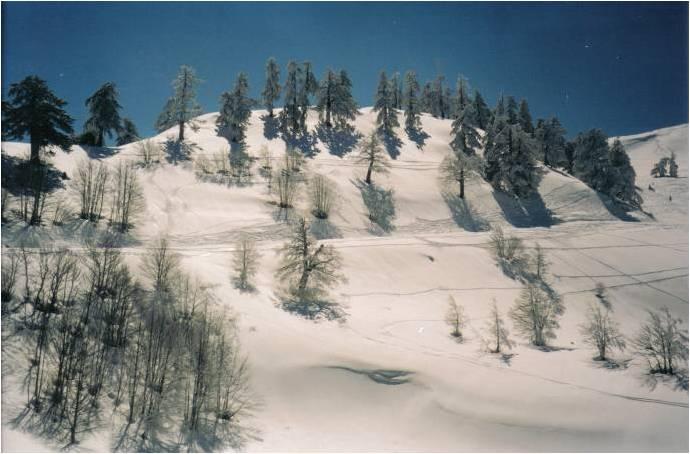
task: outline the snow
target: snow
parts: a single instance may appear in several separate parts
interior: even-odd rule
[[[459,228],[441,192],[437,168],[449,149],[451,121],[422,116],[426,138],[421,146],[399,130],[400,144],[388,175],[373,175],[376,184],[395,190],[396,216],[391,233],[372,232],[360,192],[353,182],[365,172],[355,164],[347,136],[330,146],[316,134],[309,147],[316,155],[306,160],[308,172],[321,172],[338,184],[339,201],[326,229],[333,234],[326,241],[342,253],[347,281],[332,293],[345,307],[347,319],[340,322],[312,322],[287,313],[276,306],[274,270],[288,226],[280,222],[263,179],[255,173],[252,185],[238,186],[199,181],[190,162],[139,170],[147,207],[124,250],[131,265],[137,266],[147,243],[164,234],[182,257],[186,269],[214,286],[220,301],[240,317],[241,340],[252,364],[252,386],[262,403],[248,424],[248,451],[688,451],[688,394],[672,381],[646,374],[641,361],[628,352],[616,356],[628,366],[610,370],[591,360],[594,354],[582,341],[579,330],[597,282],[605,283],[623,334],[634,336],[647,310],[666,306],[688,326],[688,125],[621,138],[636,170],[646,213],[632,213],[626,222],[608,209],[605,200],[572,176],[546,169],[536,201],[525,207],[495,195],[488,184],[474,179],[466,185],[467,197],[479,219],[500,225],[532,247],[538,240],[551,263],[551,283],[563,296],[566,310],[551,351],[537,350],[511,332],[518,345],[505,357],[484,353],[481,340],[492,298],[505,316],[522,286],[499,271],[487,248],[490,232]],[[26,359],[12,340],[3,339],[2,450],[56,450],[49,440],[36,438],[11,423],[22,409],[25,394],[20,386]],[[256,237],[262,257],[255,293],[239,293],[231,284],[231,254],[241,231]],[[11,245],[29,235],[43,243],[79,248],[79,237],[89,229],[77,222],[69,228],[45,227],[36,233],[15,224],[4,228],[3,243]],[[272,138],[259,110],[253,112],[247,134],[248,153],[258,156],[261,145],[267,145],[277,160],[286,148],[281,137]],[[215,113],[198,118],[199,129],[188,133],[200,153],[213,154],[228,145],[214,133]],[[453,341],[443,320],[449,294],[462,304],[469,319],[462,345]],[[653,163],[672,150],[677,154],[681,178],[654,179],[648,175]],[[54,166],[69,173],[92,153],[76,146],[71,153],[56,152]],[[108,424],[82,442],[79,450],[107,451],[113,448]],[[136,158],[135,145],[128,145],[99,158],[108,163]],[[354,125],[363,136],[374,128],[375,114],[365,107]],[[2,143],[3,151],[14,156],[27,152],[26,144]],[[170,129],[153,139],[161,143],[175,131]],[[316,129],[316,116],[308,120],[311,132]],[[298,207],[306,212],[307,200],[303,196]]]

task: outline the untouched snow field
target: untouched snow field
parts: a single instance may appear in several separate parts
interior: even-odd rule
[[[347,282],[331,292],[349,314],[343,322],[309,321],[276,308],[274,273],[288,226],[280,220],[264,180],[254,168],[251,184],[241,186],[202,182],[196,177],[191,161],[139,171],[147,205],[125,250],[130,265],[137,266],[148,242],[165,234],[189,271],[215,287],[220,302],[238,313],[242,344],[251,361],[253,389],[262,405],[246,423],[248,441],[241,449],[252,451],[688,451],[688,393],[673,379],[647,375],[643,363],[629,351],[614,356],[623,366],[612,370],[592,360],[594,352],[583,343],[579,331],[598,282],[605,284],[623,333],[633,338],[648,310],[666,306],[688,326],[688,125],[621,138],[635,167],[646,213],[611,213],[605,199],[569,175],[546,170],[537,197],[525,207],[494,193],[486,182],[475,180],[468,185],[467,196],[475,215],[471,223],[443,199],[437,166],[449,151],[451,121],[422,116],[425,139],[412,142],[402,130],[389,175],[374,175],[375,183],[395,190],[396,216],[393,230],[385,233],[370,226],[356,181],[364,172],[353,160],[356,138],[350,135],[330,136],[316,132],[316,116],[309,119],[312,140],[299,144],[315,156],[307,158],[307,172],[322,173],[337,183],[340,198],[330,221],[315,227],[342,254]],[[522,285],[501,273],[487,248],[490,232],[475,228],[483,223],[500,223],[532,249],[538,240],[551,263],[551,284],[563,295],[566,311],[550,351],[533,348],[507,323],[517,346],[506,356],[485,353],[481,342],[493,298],[505,317]],[[8,452],[60,449],[11,424],[26,400],[20,383],[27,365],[16,342],[3,338],[2,449]],[[256,237],[262,255],[255,293],[239,293],[231,284],[231,256],[241,231]],[[90,228],[75,221],[66,227],[28,229],[18,223],[3,227],[3,244],[12,245],[26,237],[38,244],[79,248]],[[260,111],[254,111],[247,135],[248,152],[257,157],[261,146],[266,144],[278,161],[286,145]],[[58,152],[52,162],[69,176],[81,160],[90,157],[112,163],[122,159],[137,159],[134,143],[102,155],[76,146],[71,153]],[[215,113],[199,117],[200,129],[187,137],[198,145],[197,156],[227,149],[227,141],[214,134]],[[464,306],[468,321],[463,344],[454,342],[443,320],[449,294]],[[80,443],[79,450],[113,450],[113,430],[106,417],[102,425]],[[677,154],[681,178],[653,179],[648,175],[653,163],[673,150]],[[356,120],[356,130],[363,135],[373,130],[375,115],[367,107]],[[26,153],[29,145],[3,142],[2,149],[12,156]],[[176,132],[172,129],[154,138],[161,143]],[[305,212],[308,202],[303,193],[299,208]]]

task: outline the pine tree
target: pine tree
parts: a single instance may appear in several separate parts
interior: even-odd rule
[[[431,82],[426,82],[423,87],[421,97],[421,106],[420,111],[432,114],[433,96],[433,91]]]
[[[379,84],[377,89],[374,107],[374,111],[378,112],[377,119],[377,125],[382,131],[388,134],[392,133],[393,128],[399,126],[396,111],[392,104],[392,96],[389,83],[386,76],[385,72],[381,71],[380,75]]]
[[[317,95],[317,101],[316,108],[319,113],[320,121],[322,121],[327,128],[331,128],[332,124],[331,119],[338,88],[338,79],[336,75],[332,70],[328,69],[320,85]]]
[[[302,71],[300,73],[300,88],[298,92],[299,120],[299,126],[301,131],[306,131],[306,120],[311,102],[310,97],[316,94],[316,93],[319,88],[319,84],[313,73],[310,62],[304,62]]]
[[[628,154],[620,141],[616,139],[610,148],[609,155],[609,165],[608,169],[609,175],[608,194],[618,200],[629,204],[634,207],[639,207],[642,203],[642,198],[638,193],[635,186],[635,171],[631,164]]]
[[[580,133],[575,140],[575,146],[573,160],[573,175],[584,182],[595,190],[606,193],[608,188],[609,180],[608,170],[609,162],[609,148],[606,135],[600,130],[593,129],[585,133]]]
[[[673,178],[677,178],[678,176],[678,169],[679,167],[676,161],[676,156],[675,152],[672,152],[670,157],[669,160],[669,176]]]
[[[270,117],[274,117],[273,110],[275,101],[279,99],[281,91],[280,80],[280,69],[275,59],[271,57],[267,60],[266,67],[266,80],[264,89],[262,92],[262,96],[263,102],[268,111]]]
[[[453,118],[458,118],[468,105],[472,104],[472,100],[470,99],[469,90],[466,79],[462,76],[458,76],[456,84],[456,90],[455,101],[454,105]]]
[[[412,71],[408,71],[405,75],[405,86],[403,100],[403,105],[405,120],[405,128],[409,131],[416,131],[421,127],[420,116],[420,102],[418,98],[419,90],[419,84],[416,78],[416,74]]]
[[[430,112],[434,117],[440,118],[444,118],[444,85],[445,77],[442,75],[438,75],[434,81],[432,86]]]
[[[480,137],[473,125],[476,124],[475,116],[472,104],[467,104],[465,108],[459,113],[457,118],[453,121],[452,125],[451,134],[453,138],[450,144],[452,149],[456,152],[461,152],[467,155],[475,155],[474,149],[480,147]]]
[[[528,134],[532,135],[534,132],[534,128],[527,100],[522,99],[519,106],[518,122],[523,130]]]
[[[201,81],[197,76],[193,68],[185,65],[181,66],[177,77],[172,83],[174,91],[174,95],[168,100],[156,124],[156,129],[161,132],[173,126],[179,126],[178,141],[180,142],[184,141],[185,125],[201,113],[201,108],[196,99],[196,88]]]
[[[123,118],[121,131],[118,136],[117,143],[118,146],[122,146],[139,140],[140,138],[136,126],[131,120],[127,118]]]
[[[545,166],[567,166],[565,130],[555,116],[550,119],[544,120],[538,120],[534,133],[537,148],[540,156]]]
[[[50,90],[45,81],[35,76],[28,76],[20,82],[11,84],[8,93],[10,100],[2,102],[2,112],[3,116],[2,129],[3,140],[12,139],[20,140],[27,136],[30,140],[30,160],[32,164],[40,164],[40,150],[52,145],[68,151],[71,145],[72,124],[74,120],[63,110],[67,103],[58,97]]]
[[[393,75],[390,81],[391,88],[392,106],[395,109],[402,109],[402,84],[400,78],[400,74],[397,72],[393,74]]]
[[[512,125],[519,124],[518,111],[518,105],[516,101],[513,96],[507,96],[506,112],[507,118],[508,123]]]
[[[491,111],[488,107],[484,100],[479,91],[475,90],[473,99],[473,103],[476,116],[477,123],[477,127],[485,131],[489,126],[491,121],[492,115]]]
[[[118,93],[114,83],[108,82],[103,85],[86,100],[85,104],[89,111],[90,117],[85,121],[84,130],[93,132],[96,138],[95,146],[104,147],[105,135],[112,139],[114,133],[119,134],[122,128],[122,121],[119,114],[121,107],[118,101]]]
[[[282,128],[285,130],[290,130],[294,133],[298,132],[300,127],[300,114],[298,98],[298,71],[297,64],[293,61],[289,61],[287,67],[287,76],[283,91],[284,93],[284,106],[281,115]]]
[[[217,133],[222,136],[226,137],[231,141],[237,143],[243,142],[245,137],[245,131],[251,116],[251,101],[247,95],[249,90],[247,77],[245,73],[239,73],[232,91],[221,94],[221,105],[219,115],[216,121]]]
[[[358,106],[352,95],[352,83],[346,71],[341,69],[336,81],[336,93],[334,99],[334,104],[332,108],[332,113],[335,121],[339,127],[343,128],[347,126],[348,122],[355,119],[358,111]]]
[[[496,189],[503,190],[520,198],[530,196],[536,189],[538,184],[532,149],[533,145],[529,136],[517,125],[507,125],[494,137],[491,152],[486,156],[487,164],[487,177],[489,181]]]

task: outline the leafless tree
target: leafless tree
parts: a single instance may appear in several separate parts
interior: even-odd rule
[[[291,208],[297,195],[298,189],[298,181],[293,171],[288,167],[283,167],[277,171],[273,179],[275,183],[274,185],[278,199],[278,206],[281,208]]]
[[[465,323],[464,310],[463,306],[456,303],[455,299],[451,296],[448,297],[448,307],[445,318],[446,323],[452,328],[451,335],[459,341],[462,341],[463,337],[461,330],[464,326]]]
[[[156,292],[168,292],[172,290],[173,278],[179,273],[180,265],[180,260],[178,255],[169,249],[167,238],[161,237],[149,248],[147,254],[143,257],[142,268],[143,273],[151,280],[153,288]]]
[[[142,166],[147,168],[151,166],[160,162],[161,158],[161,151],[160,147],[157,143],[150,139],[146,139],[137,143],[135,150],[138,157],[139,161]]]
[[[335,183],[323,175],[317,175],[312,178],[310,188],[311,203],[312,207],[311,211],[314,216],[320,219],[327,219],[329,215],[335,199]]]
[[[1,291],[0,299],[2,304],[2,313],[6,314],[13,311],[11,304],[15,299],[15,290],[17,278],[17,274],[20,264],[20,256],[13,250],[6,250],[2,253],[0,285]]]
[[[127,232],[131,227],[137,216],[142,212],[144,205],[144,201],[143,192],[137,174],[135,165],[128,162],[121,161],[114,170],[112,181],[112,201],[110,219],[110,225],[120,232]]]
[[[109,172],[107,166],[102,162],[95,162],[89,159],[86,159],[79,164],[74,176],[74,187],[79,194],[80,202],[80,218],[94,222],[98,222],[101,218],[104,202],[104,198],[109,179]]]
[[[674,374],[677,370],[679,361],[687,361],[688,355],[688,332],[681,329],[681,320],[673,316],[668,308],[665,307],[659,311],[648,311],[648,321],[642,325],[640,332],[634,341],[634,345],[638,353],[646,359],[651,373]]]
[[[558,320],[559,316],[563,314],[565,309],[560,299],[546,293],[540,286],[530,283],[521,293],[510,313],[516,327],[524,336],[529,338],[531,343],[537,346],[545,346],[548,339],[555,338],[555,330],[559,327]]]
[[[235,274],[234,279],[235,285],[241,290],[248,290],[253,289],[252,280],[257,270],[259,255],[254,241],[243,234],[237,243],[233,256],[233,266]]]
[[[372,173],[386,173],[390,166],[386,152],[377,133],[373,132],[364,139],[361,145],[355,162],[367,167],[367,171],[365,179],[366,184],[372,184]]]
[[[585,342],[597,349],[598,356],[594,359],[604,361],[608,359],[607,352],[613,349],[624,350],[626,345],[625,339],[619,330],[618,325],[612,318],[611,311],[606,308],[603,310],[598,306],[590,305],[586,322],[580,326],[580,330]]]
[[[323,244],[317,244],[309,233],[309,226],[304,218],[300,218],[296,223],[289,242],[281,249],[282,259],[277,272],[278,279],[287,284],[291,298],[284,307],[295,310],[311,318],[318,316],[326,309],[324,297],[325,289],[336,284],[344,279],[340,273],[341,263],[340,254],[331,246]]]
[[[487,333],[489,337],[490,346],[488,348],[491,353],[499,353],[505,348],[512,349],[513,343],[510,339],[508,330],[505,326],[505,323],[497,307],[495,300],[492,303],[491,311],[487,325]]]

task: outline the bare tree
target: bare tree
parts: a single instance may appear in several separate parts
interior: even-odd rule
[[[94,222],[98,222],[101,217],[104,201],[104,197],[109,178],[109,174],[107,166],[102,162],[97,163],[89,159],[86,159],[79,164],[74,177],[74,186],[79,195],[80,201],[80,218]]]
[[[140,164],[141,165],[146,168],[151,166],[160,162],[161,158],[161,150],[159,145],[151,139],[147,139],[137,143],[136,146],[135,151],[138,157]]]
[[[250,290],[254,287],[251,282],[256,273],[259,256],[258,252],[256,248],[255,242],[245,235],[242,235],[237,243],[233,256],[233,266],[235,273],[234,280],[236,287],[242,290]]]
[[[335,199],[335,183],[323,175],[317,175],[312,178],[310,192],[312,209],[311,210],[312,214],[319,219],[327,219],[329,215]]]
[[[15,300],[15,289],[17,277],[17,273],[19,269],[20,261],[19,255],[15,251],[7,250],[2,255],[0,285],[1,291],[0,298],[2,306],[2,313],[6,314],[13,311],[9,304]]]
[[[464,326],[465,323],[464,310],[463,306],[456,303],[455,299],[451,296],[448,297],[448,307],[445,318],[446,323],[452,328],[451,335],[459,341],[462,341],[463,337],[461,330]]]
[[[548,267],[549,263],[539,243],[536,243],[534,254],[531,261],[532,263],[534,276],[535,276],[537,280],[542,281],[544,280],[548,271]]]
[[[441,162],[440,171],[442,181],[447,184],[459,184],[459,189],[458,198],[465,199],[465,184],[467,179],[480,172],[482,165],[482,161],[480,157],[475,155],[468,155],[462,152],[452,152]]]
[[[355,160],[356,164],[366,165],[367,169],[365,180],[366,184],[372,184],[372,173],[386,173],[390,166],[386,152],[377,133],[373,132],[364,139]]]
[[[2,187],[1,190],[0,208],[1,212],[1,222],[6,222],[7,220],[5,214],[8,210],[10,206],[10,193],[6,188]]]
[[[492,303],[491,311],[487,325],[487,333],[489,337],[490,344],[489,351],[492,353],[500,353],[504,347],[511,349],[513,344],[509,337],[509,333],[505,325],[505,323],[497,307],[495,300]]]
[[[559,316],[564,313],[564,307],[560,299],[554,297],[548,294],[540,287],[530,283],[521,293],[510,313],[516,327],[521,334],[529,338],[532,344],[538,346],[545,346],[548,339],[555,338],[555,329],[559,327],[558,320]]]
[[[274,176],[276,194],[278,197],[278,206],[281,208],[291,208],[297,195],[298,189],[298,181],[293,171],[289,167],[285,167],[276,171],[275,178]]]
[[[341,263],[340,254],[331,246],[316,243],[309,233],[309,226],[304,218],[300,218],[296,223],[289,242],[281,249],[282,259],[277,272],[278,279],[287,284],[290,297],[288,303],[283,305],[287,309],[297,311],[310,318],[314,318],[326,310],[324,295],[325,289],[336,284],[344,279],[340,273]]]
[[[524,248],[520,239],[513,236],[506,237],[500,225],[494,225],[490,241],[490,247],[496,259],[505,261],[510,263],[523,260],[524,254]]]
[[[679,361],[688,360],[688,338],[687,331],[682,331],[680,326],[681,320],[673,316],[666,306],[659,311],[648,311],[648,321],[642,327],[634,343],[638,353],[647,359],[649,368],[651,373],[675,374]]]
[[[132,226],[137,216],[143,211],[144,205],[144,200],[143,193],[134,164],[121,161],[117,166],[113,173],[112,190],[113,195],[110,218],[110,225],[120,232],[127,232]]]
[[[613,349],[624,350],[626,345],[624,338],[618,328],[618,324],[612,319],[611,312],[608,308],[603,310],[598,306],[590,305],[586,322],[580,326],[580,330],[585,342],[597,349],[598,356],[594,359],[604,361],[608,359],[607,352]]]
[[[142,263],[142,272],[151,280],[154,291],[159,292],[169,292],[172,290],[173,280],[179,272],[180,266],[180,260],[178,255],[170,250],[167,238],[161,237],[148,249],[148,253],[144,257]]]

